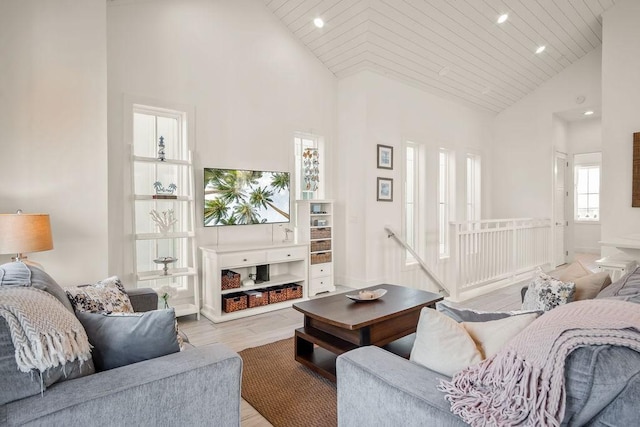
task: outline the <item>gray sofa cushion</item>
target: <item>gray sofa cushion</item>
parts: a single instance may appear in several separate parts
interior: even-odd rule
[[[142,313],[126,313],[108,314],[81,312],[75,313],[83,325],[93,348],[92,355],[96,368],[100,371],[111,369],[177,352],[180,350],[175,327],[175,314],[173,308]]]
[[[450,412],[450,406],[437,387],[441,379],[450,380],[450,378],[377,347],[370,346],[359,348],[338,356],[336,363],[337,377],[338,427],[358,427],[362,426],[381,427],[395,426],[410,427],[437,426],[442,427],[455,427],[467,425],[458,417]]]
[[[237,354],[222,344],[212,344],[127,366],[56,384],[42,396],[36,395],[0,406],[0,426],[52,426],[75,427],[98,426],[240,426],[240,393],[242,360]]]
[[[15,360],[15,348],[12,341],[8,326],[4,318],[0,317],[0,379],[0,405],[40,393],[41,389],[40,376],[39,372],[24,373],[19,370]],[[68,310],[73,311],[64,291],[47,273],[36,267],[19,262],[12,262],[0,266],[0,287],[15,286],[31,286],[45,291],[56,297]],[[45,389],[57,382],[80,377],[91,374],[95,372],[93,362],[90,360],[83,363],[79,361],[71,362],[64,365],[49,369],[42,374],[42,385]]]

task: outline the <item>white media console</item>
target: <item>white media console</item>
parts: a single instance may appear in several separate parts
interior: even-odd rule
[[[295,302],[305,300],[308,296],[308,258],[309,248],[308,244],[288,243],[280,244],[260,244],[236,246],[219,246],[201,247],[202,254],[203,282],[203,306],[200,313],[215,323],[236,319],[280,309],[291,306]],[[255,290],[269,290],[287,284],[294,284],[302,286],[302,297],[295,299],[229,312],[223,310],[223,295]],[[237,288],[222,290],[222,278],[223,270],[230,270],[239,274],[242,280],[249,278],[251,274],[256,274],[257,266],[268,266],[269,280],[251,285]]]

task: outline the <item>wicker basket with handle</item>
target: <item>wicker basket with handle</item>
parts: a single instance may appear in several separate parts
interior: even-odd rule
[[[222,310],[228,313],[236,311],[243,310],[247,308],[247,295],[241,293],[233,293],[222,295]]]

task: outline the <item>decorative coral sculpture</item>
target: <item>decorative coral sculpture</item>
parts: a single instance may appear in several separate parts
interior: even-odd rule
[[[171,230],[172,226],[178,221],[175,217],[174,209],[172,209],[159,213],[154,209],[152,209],[149,214],[153,220],[159,228],[162,233],[166,233]]]

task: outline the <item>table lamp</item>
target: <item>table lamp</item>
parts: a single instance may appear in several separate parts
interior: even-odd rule
[[[0,254],[17,254],[11,259],[14,261],[25,261],[27,257],[22,253],[44,251],[53,249],[53,246],[49,214],[23,214],[19,209],[16,214],[0,214]]]

